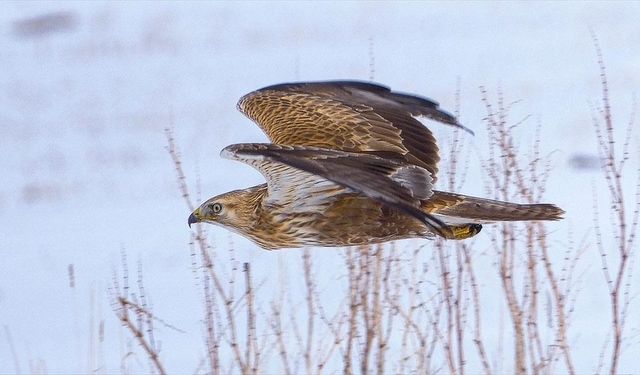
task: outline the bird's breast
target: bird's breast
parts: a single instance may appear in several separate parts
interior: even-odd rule
[[[260,217],[254,221],[255,227],[247,235],[261,246],[270,249],[310,246],[344,246],[370,244],[405,238],[422,236],[427,235],[425,228],[420,222],[408,216],[393,209],[389,209],[375,201],[363,196],[353,194],[344,196],[320,207],[316,205],[308,211],[300,210],[299,205],[295,212],[287,211],[287,207],[273,207],[262,212]]]

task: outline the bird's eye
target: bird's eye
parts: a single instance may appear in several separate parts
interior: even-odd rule
[[[222,205],[219,203],[215,203],[211,205],[211,209],[214,214],[219,214],[222,210]]]

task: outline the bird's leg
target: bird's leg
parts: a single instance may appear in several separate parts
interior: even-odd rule
[[[483,226],[479,224],[469,223],[471,224],[456,225],[448,226],[449,232],[446,238],[449,239],[459,240],[466,239],[472,237],[480,232]]]

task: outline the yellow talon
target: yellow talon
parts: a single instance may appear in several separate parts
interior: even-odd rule
[[[483,226],[479,224],[463,224],[465,225],[453,226],[449,226],[450,232],[450,237],[447,239],[463,240],[472,237],[480,232]]]

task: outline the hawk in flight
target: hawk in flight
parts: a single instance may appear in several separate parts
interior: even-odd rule
[[[307,246],[346,246],[377,243],[404,238],[441,236],[447,239],[466,239],[480,232],[483,223],[499,221],[559,220],[564,211],[552,204],[518,204],[473,197],[435,190],[439,157],[436,141],[430,130],[415,118],[420,116],[466,130],[452,115],[440,109],[437,102],[421,97],[395,92],[384,86],[359,81],[330,81],[282,84],[266,87],[248,94],[239,100],[238,109],[255,122],[266,134],[272,143],[259,144],[255,143],[229,145],[221,151],[221,156],[247,164],[257,169],[266,178],[266,184],[229,192],[207,200],[189,216],[188,223],[205,222],[223,226],[250,239],[265,249],[289,248]]]

